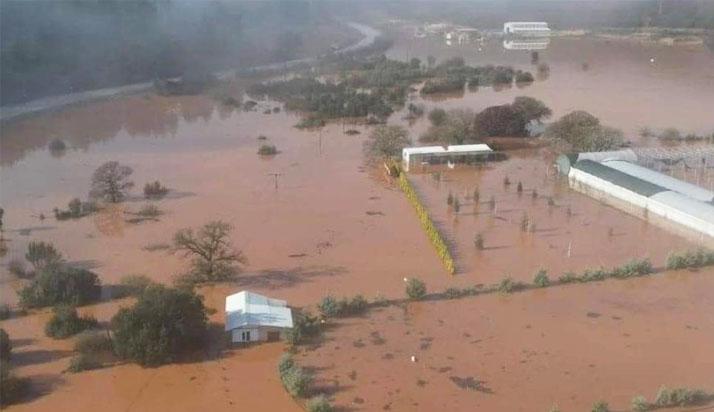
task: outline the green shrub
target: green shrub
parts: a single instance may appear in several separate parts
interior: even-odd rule
[[[577,276],[574,272],[570,271],[565,273],[558,278],[559,282],[564,284],[571,283],[578,281],[578,277]]]
[[[321,315],[326,318],[348,316],[356,315],[364,312],[368,306],[367,300],[361,295],[357,295],[351,299],[344,298],[338,301],[333,296],[327,296],[317,305]]]
[[[264,144],[263,146],[262,144],[258,150],[258,154],[263,156],[274,155],[278,153],[277,149],[275,145],[268,145]]]
[[[631,404],[631,408],[633,412],[644,412],[649,411],[651,407],[644,396],[637,396],[632,399]]]
[[[0,304],[0,320],[5,320],[10,318],[12,314],[12,312],[10,306],[6,304]]]
[[[289,370],[296,366],[292,355],[288,353],[286,353],[282,355],[278,365],[278,370],[280,375],[283,376]]]
[[[161,211],[156,205],[152,204],[147,204],[142,206],[140,210],[136,213],[139,216],[149,218],[154,218],[160,215],[161,215]]]
[[[454,299],[459,298],[463,296],[462,290],[458,288],[450,287],[444,291],[444,296],[449,299]]]
[[[597,401],[592,407],[591,412],[609,412],[611,411],[608,404],[606,402],[602,401]]]
[[[0,362],[0,405],[4,406],[12,404],[20,400],[27,392],[29,385],[29,381],[24,378],[19,378],[15,376],[10,372],[9,365],[7,362]]]
[[[88,329],[96,327],[98,323],[96,319],[92,317],[80,317],[74,307],[66,305],[60,305],[53,308],[53,315],[45,326],[45,334],[50,337],[57,339],[63,339]]]
[[[305,397],[308,393],[313,380],[312,375],[307,372],[302,368],[296,365],[294,365],[281,374],[281,380],[286,389],[292,396],[299,397]]]
[[[507,277],[501,280],[497,286],[497,291],[501,293],[512,293],[524,289],[525,285],[521,282],[514,281],[511,277]]]
[[[117,287],[116,297],[137,296],[141,295],[147,287],[156,284],[146,276],[142,275],[126,275],[121,278]]]
[[[0,328],[0,361],[7,362],[10,358],[12,349],[12,345],[9,336],[5,330]]]
[[[399,177],[399,184],[404,193],[415,209],[424,230],[427,234],[449,274],[455,274],[455,264],[448,247],[445,241],[435,226],[426,209],[420,201],[416,192],[407,179],[406,174],[402,173]]]
[[[610,274],[601,268],[599,269],[586,269],[583,273],[579,279],[580,282],[584,282],[599,281],[606,279],[608,276]]]
[[[54,265],[42,269],[29,285],[19,291],[20,305],[24,308],[33,308],[65,304],[72,305],[83,305],[98,300],[101,292],[99,277],[93,272],[83,269]]]
[[[324,297],[317,306],[320,313],[323,317],[336,317],[339,311],[338,305],[338,301],[334,297],[327,295],[329,296]]]
[[[325,395],[319,395],[310,399],[307,404],[307,410],[310,412],[332,412],[334,409]]]
[[[55,138],[50,142],[48,146],[50,151],[53,152],[60,152],[66,150],[67,147],[64,141],[58,138]]]
[[[81,333],[80,333],[75,341],[74,350],[82,354],[95,354],[105,352],[111,352],[113,349],[113,344],[111,339],[107,333],[98,331],[86,331]]]
[[[433,108],[428,114],[428,118],[432,126],[440,126],[445,123],[447,118],[447,114],[445,110],[440,108]]]
[[[534,285],[541,288],[546,287],[550,285],[550,280],[548,276],[547,275],[547,271],[543,269],[540,269],[536,274],[534,278]]]
[[[168,193],[169,189],[161,184],[157,179],[156,181],[152,182],[146,183],[143,189],[144,196],[148,199],[159,199],[164,197]]]
[[[706,266],[714,265],[714,252],[706,249],[700,248],[692,251],[678,252],[674,252],[669,255],[667,259],[666,266],[667,269],[672,270],[688,268],[696,268]]]
[[[406,294],[410,300],[420,300],[424,298],[427,291],[425,283],[419,279],[415,278],[410,278],[406,283]]]
[[[714,396],[711,395],[704,391],[699,389],[681,388],[670,389],[662,385],[654,401],[654,405],[661,408],[667,408],[681,406],[692,406],[702,404],[714,399]]]
[[[207,314],[201,298],[191,290],[174,289],[158,285],[152,285],[145,289],[131,308],[123,308],[110,320],[114,336],[114,349],[120,357],[134,361],[145,366],[155,366],[174,361],[180,355],[203,347],[207,331]]]
[[[298,345],[313,337],[317,336],[321,331],[321,326],[320,321],[316,316],[312,316],[308,311],[296,311],[294,314],[294,321],[293,328],[287,332],[287,341],[292,345]]]
[[[638,260],[634,259],[630,261],[619,267],[617,267],[612,270],[612,276],[618,278],[624,278],[647,275],[652,273],[653,270],[651,262],[647,258]]]
[[[518,71],[515,77],[515,81],[518,83],[530,83],[534,81],[534,79],[533,75],[529,72],[524,72]]]
[[[36,271],[38,271],[51,266],[55,266],[63,261],[62,255],[50,242],[35,241],[31,241],[28,246],[27,252],[25,256],[26,260],[33,266]]]
[[[102,368],[102,362],[95,357],[91,355],[85,354],[80,354],[71,358],[67,371],[71,373],[77,373],[82,371],[91,370]]]

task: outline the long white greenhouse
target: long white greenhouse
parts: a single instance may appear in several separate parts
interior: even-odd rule
[[[574,189],[638,216],[653,217],[655,221],[675,223],[690,232],[714,238],[714,192],[638,165],[631,162],[638,160],[636,155],[630,149],[616,152],[584,153],[573,155],[563,155],[558,158],[556,165],[561,173],[568,176],[570,186]]]

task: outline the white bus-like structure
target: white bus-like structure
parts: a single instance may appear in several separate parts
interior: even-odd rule
[[[549,36],[551,31],[546,22],[505,22],[503,30],[505,35],[526,36]]]

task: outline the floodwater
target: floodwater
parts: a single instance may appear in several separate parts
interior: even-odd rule
[[[546,411],[556,404],[563,411],[587,411],[600,399],[608,402],[612,410],[629,410],[633,396],[644,395],[652,402],[660,386],[714,388],[714,352],[710,349],[714,335],[714,300],[711,291],[714,286],[714,270],[698,272],[670,273],[649,278],[557,287],[505,296],[499,294],[447,301],[419,302],[373,310],[365,317],[340,320],[326,332],[325,341],[317,350],[303,352],[298,359],[299,364],[318,371],[317,385],[335,396],[336,404],[349,410],[436,411]]]
[[[294,306],[311,306],[326,294],[402,297],[404,276],[423,278],[431,290],[496,281],[506,274],[528,281],[540,266],[554,271],[620,263],[630,257],[650,256],[658,266],[671,248],[691,245],[688,241],[572,192],[556,181],[546,153],[535,150],[512,153],[511,160],[478,171],[460,170],[444,174],[439,184],[428,173],[411,177],[442,228],[455,242],[459,274],[447,276],[403,195],[376,170],[365,166],[361,147],[370,130],[367,126],[333,123],[318,131],[302,131],[293,127],[300,118],[292,113],[263,114],[279,104],[265,101],[253,112],[231,111],[204,96],[164,97],[143,94],[77,106],[3,124],[0,145],[1,194],[8,251],[1,266],[1,299],[13,305],[22,282],[8,274],[7,263],[22,256],[30,240],[52,241],[70,261],[96,271],[107,285],[128,274],[143,274],[164,284],[188,268],[187,260],[165,250],[176,230],[222,218],[235,227],[231,240],[250,260],[243,275],[235,282],[200,289],[209,307],[218,311],[211,321],[222,323],[223,296],[245,288],[289,301]],[[275,369],[282,345],[264,345],[229,351],[220,358],[150,369],[121,365],[75,375],[60,373],[69,363],[71,341],[53,341],[42,336],[47,310],[1,322],[16,346],[15,371],[35,382],[31,399],[10,409],[139,410],[227,410],[249,405],[256,410],[300,409],[281,388]],[[588,109],[611,125],[632,132],[645,125],[703,132],[714,128],[714,121],[702,103],[712,99],[712,57],[701,50],[659,49],[658,62],[679,62],[675,73],[638,62],[651,51],[646,47],[586,40],[580,48],[574,39],[554,39],[540,58],[552,65],[550,78],[525,88],[496,92],[485,88],[459,99],[427,102],[431,106],[482,108],[526,93],[543,99],[559,115],[571,109]],[[496,393],[505,393],[506,381],[498,381],[502,356],[514,357],[530,337],[518,334],[527,322],[549,331],[548,344],[586,347],[599,341],[582,313],[558,310],[596,298],[607,302],[609,291],[621,292],[629,284],[633,331],[653,330],[654,351],[647,367],[665,369],[680,358],[660,345],[680,343],[698,332],[706,343],[711,302],[701,296],[709,285],[682,275],[526,293],[509,298],[412,305],[410,311],[425,307],[421,330],[429,337],[437,315],[451,313],[477,330],[485,329],[484,318],[470,314],[486,312],[510,321],[498,322],[500,338],[492,341],[490,361],[477,371],[458,371],[459,375],[487,376]],[[131,166],[136,187],[128,201],[79,220],[55,221],[51,211],[75,197],[86,198],[92,171],[109,159]],[[144,183],[158,179],[172,191],[157,204],[163,213],[156,222],[130,223],[132,214],[146,202],[139,195]],[[444,402],[469,406],[473,396],[486,396],[498,408],[511,398],[452,389],[451,382],[418,389],[420,406],[430,405],[425,394],[444,388]],[[538,406],[557,401],[569,406],[569,398],[549,394],[549,387],[580,393],[591,381],[572,381],[564,374],[545,374],[555,384],[539,388]],[[642,374],[625,381],[620,397],[653,392],[660,383]],[[476,213],[465,197],[478,184],[482,203],[495,196],[498,212],[482,214],[483,204]],[[386,388],[392,385],[388,361],[375,368],[369,385]],[[686,308],[694,329],[653,326],[664,317],[670,326],[688,319],[663,311],[671,307]],[[107,322],[122,302],[108,302],[82,309]],[[457,340],[445,347],[434,346],[429,353],[455,357],[471,352]],[[361,352],[349,344],[341,344],[342,367],[354,369]],[[536,234],[520,234],[517,223],[523,210],[536,217]],[[463,194],[461,210],[457,216],[447,210],[445,200],[448,189]],[[623,355],[608,345],[592,364],[621,361]],[[419,54],[443,57],[461,52],[435,45],[421,48]],[[261,143],[276,144],[280,154],[266,158],[255,154]],[[63,153],[51,153],[46,146],[54,138],[62,138],[70,147]],[[487,249],[478,254],[471,245],[474,233],[483,230]],[[573,324],[573,335],[562,341],[552,338],[562,329],[560,320]],[[381,408],[387,399],[362,395],[362,383],[350,383],[371,405]],[[581,71],[581,53],[600,53],[597,65],[592,57],[589,71]],[[515,382],[540,381],[545,365]],[[505,57],[529,66],[530,55],[523,52]],[[415,137],[428,126],[424,118],[410,128]],[[318,350],[329,360],[336,345],[329,344]],[[671,385],[689,384],[686,376],[672,375]],[[591,309],[609,314],[607,304],[594,302]],[[691,383],[712,386],[692,371]],[[612,85],[614,71],[622,71],[622,85]],[[403,56],[403,41],[387,54]],[[507,173],[513,184],[505,191],[500,181]],[[693,337],[687,354],[700,354]],[[514,192],[519,179],[525,187],[521,198]],[[396,402],[393,410],[411,409],[411,404]],[[368,321],[352,319],[357,329],[369,326]],[[358,129],[362,134],[349,137],[343,129]],[[544,196],[554,196],[555,206],[548,206]],[[339,404],[353,401],[338,393]],[[398,112],[391,121],[405,124]],[[565,257],[567,243],[571,243],[571,258]],[[533,187],[541,197],[531,202]],[[568,206],[573,216],[562,220]]]

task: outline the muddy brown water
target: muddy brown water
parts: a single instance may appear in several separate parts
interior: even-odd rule
[[[208,306],[217,310],[211,321],[222,323],[223,296],[245,288],[287,300],[295,306],[311,305],[327,294],[402,297],[404,277],[418,276],[433,290],[497,281],[505,274],[528,281],[541,265],[554,272],[620,263],[631,257],[650,257],[659,266],[670,248],[692,246],[688,241],[570,191],[555,179],[548,156],[535,148],[514,153],[508,161],[477,170],[456,169],[437,182],[427,173],[410,176],[440,226],[455,244],[459,274],[447,276],[402,194],[363,162],[362,145],[370,128],[348,124],[362,134],[346,136],[340,123],[330,124],[320,132],[294,129],[299,117],[292,113],[262,114],[277,103],[262,101],[255,112],[231,111],[202,96],[171,98],[139,95],[79,106],[3,124],[0,145],[1,194],[8,251],[2,259],[2,301],[14,304],[21,282],[8,274],[8,261],[22,257],[30,240],[52,241],[71,262],[91,268],[109,285],[127,274],[144,274],[164,284],[187,268],[188,260],[163,250],[176,230],[221,218],[235,226],[231,240],[250,260],[243,275],[234,283],[202,288]],[[41,410],[52,408],[139,410],[194,410],[203,406],[222,411],[250,405],[255,410],[298,410],[297,406],[281,387],[274,369],[283,346],[270,344],[229,351],[221,359],[146,369],[127,364],[75,375],[60,373],[68,364],[72,342],[47,340],[42,334],[48,311],[0,322],[16,343],[15,372],[34,381],[32,398],[12,409]],[[526,88],[498,92],[482,89],[461,99],[425,102],[430,105],[479,109],[523,93],[543,98],[558,115],[574,107],[589,110],[611,125],[633,132],[645,124],[703,132],[714,127],[701,103],[712,99],[710,53],[701,50],[661,49],[658,62],[688,62],[670,70],[647,72],[648,64],[639,60],[651,51],[639,46],[585,42],[582,48],[571,39],[540,54],[551,66],[551,78]],[[489,298],[434,305],[434,309],[456,304],[461,322],[482,322],[484,318],[470,315],[483,309],[500,318],[499,327],[519,329],[492,339],[493,353],[511,344],[514,356],[528,336],[518,334],[529,315],[523,308],[537,307],[553,315],[537,319],[540,329],[558,328],[559,319],[579,326],[580,318],[561,319],[557,311],[586,298],[595,287],[578,285],[553,292],[531,292],[506,299]],[[686,306],[694,326],[707,324],[707,284],[697,284],[704,298],[687,301],[681,296],[692,293],[686,272],[667,284],[659,278],[601,285],[593,295],[606,300],[609,291],[629,285],[639,293],[629,296],[641,318],[631,315],[636,331],[654,323],[647,301],[657,308]],[[86,198],[91,172],[108,159],[131,165],[136,186],[129,201],[79,220],[55,221],[50,211],[76,197]],[[442,386],[425,386],[413,395],[420,407],[398,400],[393,410],[418,409],[432,405],[418,394],[444,389],[444,404],[471,405],[471,392],[456,390],[455,381],[468,388],[487,373],[492,408],[509,409],[510,398],[497,377],[503,364],[488,363],[479,371],[461,370]],[[383,406],[377,387],[393,388],[395,378],[383,367],[376,367],[370,380],[350,383],[355,396],[336,395],[341,405],[363,396],[365,410]],[[163,212],[157,222],[129,223],[130,213],[147,203],[139,196],[143,183],[158,179],[173,190],[157,204]],[[678,343],[694,331],[668,328],[678,332],[655,336],[653,349],[663,362],[649,362],[647,367],[666,369],[675,360],[668,342]],[[456,358],[470,351],[459,343],[443,348],[430,314],[419,327],[435,340],[428,351]],[[655,389],[661,382],[647,379],[643,372],[621,391],[612,386],[613,401]],[[475,212],[465,196],[478,184],[482,202],[495,195],[497,214]],[[81,309],[107,322],[124,301],[104,303]],[[698,371],[712,368],[705,362],[694,367],[689,380],[675,376],[665,383],[711,385]],[[588,380],[572,381],[564,374],[542,375],[575,393],[590,385]],[[350,342],[342,347],[340,362],[351,370],[361,354]],[[536,218],[536,234],[520,234],[517,222],[524,211]],[[580,70],[580,52],[600,49],[600,65],[591,63],[588,72]],[[571,402],[541,385],[537,405]],[[262,134],[281,152],[270,159],[256,155]],[[445,207],[447,191],[463,194],[461,211],[456,216]],[[630,359],[610,347],[590,363]],[[442,58],[457,51],[433,44],[420,51]],[[46,145],[54,138],[62,138],[70,147],[63,153],[50,153]],[[478,253],[471,246],[475,231],[483,231],[488,250]],[[582,326],[573,327],[589,345],[599,340]],[[425,118],[410,127],[414,137],[427,128]],[[335,330],[334,340],[349,339],[348,327]],[[346,321],[361,330],[373,319]],[[529,382],[537,381],[547,366],[529,373]],[[500,182],[506,173],[514,184],[506,191]],[[515,57],[519,65],[530,64],[526,52]],[[570,53],[576,55],[569,64],[554,57]],[[627,81],[612,85],[616,69]],[[523,181],[524,195],[515,194],[516,181]],[[597,387],[587,395],[610,398]],[[605,312],[606,308],[594,303],[586,311]],[[529,191],[535,187],[541,197],[532,203]],[[566,243],[572,242],[571,258],[564,258]],[[545,195],[554,197],[556,207],[548,207]],[[389,54],[403,53],[400,41]],[[563,218],[567,206],[574,212],[569,220]],[[390,121],[406,124],[397,112]],[[571,370],[581,364],[573,361],[562,369]],[[280,173],[276,191],[272,173]],[[331,373],[318,371],[321,380]],[[317,353],[334,348],[330,343]],[[580,342],[570,336],[564,342]]]

